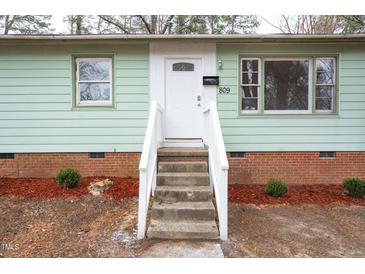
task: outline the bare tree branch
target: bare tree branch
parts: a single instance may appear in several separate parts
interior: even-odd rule
[[[140,15],[137,16],[141,19],[141,20],[146,28],[149,34],[153,34],[151,30],[151,28],[149,24],[145,19],[144,16]]]
[[[277,29],[282,32],[284,31],[279,27],[280,26],[275,25],[268,20],[262,16],[260,16],[263,20],[273,27]]]
[[[118,22],[116,22],[111,19],[110,19],[106,16],[102,15],[98,15],[101,19],[115,26],[124,32],[124,33],[129,34],[131,33],[123,26],[123,25]]]
[[[168,29],[169,25],[172,21],[174,19],[175,15],[170,15],[167,19],[161,32],[161,34],[165,34],[166,30]]]

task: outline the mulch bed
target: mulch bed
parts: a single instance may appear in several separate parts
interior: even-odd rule
[[[267,204],[289,204],[293,205],[306,204],[320,204],[324,205],[333,203],[350,204],[365,206],[365,199],[357,199],[342,195],[344,190],[342,185],[336,185],[332,184],[320,185],[316,184],[310,185],[289,185],[289,192],[286,197],[276,198],[270,196],[264,193],[264,185],[254,185],[234,184],[228,186],[228,194],[230,202],[252,204],[258,205]]]
[[[138,196],[138,178],[126,177],[127,178],[117,177],[101,177],[83,177],[77,187],[70,189],[64,189],[58,185],[54,178],[0,178],[0,196],[7,194],[22,197],[42,198],[49,199],[55,198],[68,199],[76,199],[89,194],[87,187],[91,182],[108,178],[115,183],[102,195],[117,200]],[[289,185],[289,192],[286,197],[276,198],[269,196],[264,193],[264,185],[254,185],[234,184],[228,186],[229,202],[260,205],[267,204],[289,204],[293,205],[308,204],[329,204],[333,203],[350,204],[365,206],[365,200],[352,198],[348,196],[343,196],[343,186],[331,184],[321,185],[316,184],[310,185]]]
[[[0,178],[0,196],[6,194],[23,197],[42,198],[51,198],[74,199],[79,198],[88,194],[88,187],[91,181],[102,180],[107,178],[113,181],[114,184],[107,190],[103,194],[104,196],[108,196],[116,200],[133,197],[138,195],[138,179],[130,177],[125,178],[119,177],[103,177],[86,177],[82,178],[77,187],[70,189],[64,189],[56,182],[54,178]]]

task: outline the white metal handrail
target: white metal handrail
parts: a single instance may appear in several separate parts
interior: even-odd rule
[[[213,186],[216,200],[219,223],[220,237],[221,240],[227,240],[228,234],[228,195],[227,191],[228,185],[228,171],[229,167],[222,133],[216,103],[212,100],[203,112],[204,122],[204,142],[208,145],[209,151],[209,171],[211,183]]]
[[[156,185],[157,156],[157,150],[163,140],[163,109],[156,101],[152,101],[151,104],[148,122],[139,167],[139,194],[138,217],[138,230],[137,237],[142,240],[145,236],[147,215],[151,193],[153,194],[154,189]]]

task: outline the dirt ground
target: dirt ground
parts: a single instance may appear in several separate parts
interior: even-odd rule
[[[31,197],[17,197],[10,195],[1,195],[0,200],[0,257],[140,257],[161,242],[149,240],[140,241],[136,239],[137,205],[137,198],[130,198],[118,201],[109,197],[93,197],[89,195],[74,199],[42,199]],[[225,257],[365,257],[365,206],[335,204],[325,205],[254,205],[229,203],[229,241],[220,243]],[[179,245],[179,242],[170,242],[173,244]]]
[[[234,204],[229,205],[229,240],[221,244],[225,257],[365,257],[365,206],[335,204],[325,205],[260,205]]]

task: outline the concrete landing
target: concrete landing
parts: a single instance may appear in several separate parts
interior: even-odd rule
[[[148,249],[141,254],[141,257],[148,258],[224,258],[224,256],[220,244],[215,241],[162,241],[164,242],[157,243],[153,245]]]

